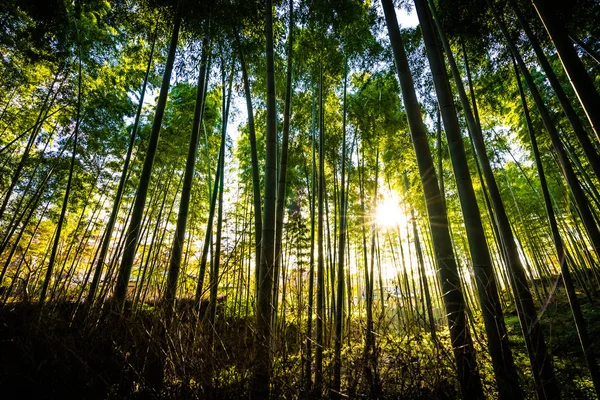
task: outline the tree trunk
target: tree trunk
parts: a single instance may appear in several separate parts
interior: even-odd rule
[[[477,201],[473,187],[452,93],[443,58],[434,29],[433,20],[426,0],[414,0],[433,76],[437,97],[446,135],[456,181],[476,280],[488,341],[488,345],[501,399],[519,399],[523,397],[519,385],[513,358],[509,345],[494,272]],[[440,33],[447,53],[451,51],[444,34]],[[438,24],[438,33],[442,27]]]
[[[500,238],[505,252],[509,269],[509,280],[512,286],[515,297],[517,311],[527,346],[539,397],[544,398],[544,392],[560,394],[555,384],[550,355],[548,353],[532,296],[527,281],[522,262],[515,243],[515,239],[487,155],[480,124],[475,122],[477,115],[475,110],[475,117],[470,119],[467,111],[467,121],[471,120],[469,132],[472,136],[481,164],[493,207]],[[455,75],[456,85],[462,85],[462,81]],[[465,67],[467,62],[465,56]]]
[[[414,244],[419,270],[419,274],[422,284],[422,295],[424,295],[424,307],[427,311],[426,313],[428,317],[429,330],[431,335],[432,342],[437,344],[436,326],[433,311],[431,296],[427,278],[421,246],[414,209],[411,206],[410,215],[414,240]],[[407,175],[405,172],[404,177],[404,181],[405,191],[408,192],[409,188]]]
[[[312,383],[312,328],[314,292],[314,258],[315,236],[315,211],[316,189],[315,185],[316,165],[316,156],[315,109],[315,100],[313,93],[311,132],[312,155],[311,170],[310,210],[311,228],[309,263],[309,274],[307,319],[306,348],[305,389],[307,396],[310,392]]]
[[[239,52],[245,96],[248,118],[248,125],[251,154],[253,198],[254,210],[255,252],[255,276],[259,277],[260,255],[262,228],[262,213],[258,159],[257,152],[255,126],[251,94],[245,60],[241,46],[238,33],[236,31],[236,37],[239,47]],[[258,292],[258,279],[256,279],[255,295],[257,296]]]
[[[35,124],[32,127],[32,132],[27,143],[26,147],[12,176],[9,187],[5,195],[1,206],[0,207],[0,221],[2,220],[13,191],[20,177],[22,171],[26,163],[29,158],[30,152],[40,131],[42,130],[42,126],[45,119],[44,113],[47,115],[50,108],[54,102],[62,85],[63,81],[55,92],[53,89],[58,80],[59,74],[62,71],[59,69],[56,73],[45,97],[43,102]],[[52,99],[50,99],[51,94],[53,94]]]
[[[158,209],[158,213],[155,226],[154,227],[150,241],[150,248],[147,256],[145,262],[143,262],[143,269],[138,290],[134,298],[132,309],[137,311],[137,306],[139,303],[143,290],[146,275],[148,271],[148,267],[151,261],[151,256],[152,256],[160,226],[161,219],[166,202],[167,198],[167,194],[171,186],[172,175],[170,174],[164,187],[165,187],[164,194],[160,205]]]
[[[6,226],[6,233],[3,238],[0,245],[0,254],[2,254],[19,225],[27,210],[31,204],[32,198],[29,201],[23,208],[23,203],[32,186],[35,182],[36,174],[39,168],[44,165],[41,163],[37,163],[29,178],[27,185],[23,190],[19,200],[14,209],[15,211],[11,219]],[[40,154],[44,156],[49,145],[56,130],[56,128],[50,132],[42,150],[41,150]],[[60,153],[64,152],[65,147],[64,146]]]
[[[267,107],[266,130],[266,147],[264,209],[261,248],[261,261],[258,279],[258,299],[256,312],[257,324],[254,381],[252,397],[256,399],[268,399],[270,390],[271,362],[271,329],[273,272],[275,253],[275,205],[277,170],[277,146],[275,80],[273,37],[273,11],[272,0],[265,0],[266,12],[266,103]]]
[[[597,395],[600,395],[600,373],[591,345],[585,321],[579,304],[565,253],[564,243],[559,231],[547,183],[535,134],[529,112],[517,65],[514,63],[515,73],[521,101],[534,156],[544,200],[545,207],[553,238],[557,254],[564,285],[568,297],[583,353],[587,363]]]
[[[276,323],[277,316],[279,271],[282,257],[282,249],[283,221],[285,212],[286,184],[289,133],[290,129],[292,86],[292,67],[293,45],[293,0],[289,0],[289,23],[287,67],[285,100],[283,120],[283,125],[280,166],[279,171],[279,181],[277,187],[276,211],[275,252],[274,289],[273,298],[274,308],[273,319]]]
[[[118,310],[123,310],[127,294],[127,288],[134,261],[144,209],[158,143],[162,121],[164,115],[177,46],[183,10],[183,0],[178,0],[177,7],[170,44],[157,105],[147,150],[141,174],[131,218],[125,240],[125,246],[119,269],[115,290],[115,305]]]
[[[546,76],[558,99],[562,108],[570,123],[581,145],[583,151],[587,157],[597,179],[600,181],[600,157],[596,151],[579,117],[573,108],[566,94],[543,51],[537,38],[531,29],[526,19],[515,0],[509,0],[512,7],[515,12],[519,22],[529,40],[530,43]]]
[[[346,158],[346,114],[347,106],[346,102],[347,82],[347,65],[344,77],[342,131],[342,136],[341,174],[340,193],[339,234],[338,261],[337,284],[337,290],[335,328],[334,363],[334,380],[332,392],[332,397],[336,398],[340,398],[341,380],[341,350],[343,326],[344,274],[344,270],[346,238],[346,194],[345,190]]]
[[[210,206],[205,237],[199,269],[198,282],[195,295],[195,306],[198,311],[200,310],[201,299],[203,292],[204,279],[208,257],[209,249],[212,239],[214,217],[220,184],[221,167],[224,158],[225,146],[225,135],[223,130],[221,137],[221,140],[215,176],[215,182],[212,189]]]
[[[52,174],[55,168],[56,163],[50,169],[44,178],[28,205],[29,211],[23,222],[22,226],[13,244],[7,257],[1,272],[0,273],[0,285],[2,284],[4,277],[9,266],[20,241],[34,212],[36,211],[37,205],[41,198],[42,198],[43,190],[48,180]],[[61,152],[58,157],[62,156],[62,150]]]
[[[221,170],[220,183],[218,191],[219,195],[219,201],[217,217],[217,225],[215,249],[213,260],[209,277],[209,285],[210,289],[209,298],[209,311],[208,315],[209,323],[209,341],[211,348],[214,343],[214,336],[216,329],[215,325],[216,317],[216,308],[218,289],[220,264],[221,262],[222,235],[223,231],[223,214],[224,166],[224,159],[220,166]],[[224,127],[224,132],[227,130]]]
[[[103,238],[99,255],[87,298],[87,302],[90,306],[93,303],[98,287],[105,259],[112,239],[112,235],[117,218],[119,210],[126,178],[129,170],[129,166],[141,115],[148,80],[153,58],[157,33],[155,33],[145,74],[141,91],[135,119],[131,134],[129,143],[119,182],[115,196],[110,216],[106,226],[105,233]]]
[[[321,61],[320,65],[319,118],[319,142],[318,205],[317,242],[318,246],[317,275],[317,309],[316,332],[315,379],[315,387],[316,395],[320,398],[323,384],[323,361],[324,339],[325,299],[325,257],[324,248],[325,244],[324,227],[325,201],[324,174],[324,107],[323,84],[323,67]]]
[[[39,304],[43,306],[46,298],[48,288],[51,280],[58,249],[63,224],[65,219],[71,187],[75,163],[76,157],[79,131],[81,106],[82,76],[82,62],[80,54],[79,57],[78,82],[78,95],[76,113],[76,120],[73,139],[73,148],[67,184],[60,214],[55,233],[54,240],[48,265],[39,300]]]
[[[181,265],[181,261],[186,232],[189,209],[197,152],[200,130],[200,125],[202,121],[206,94],[205,90],[206,88],[205,80],[207,76],[207,65],[209,46],[209,40],[205,37],[202,42],[202,54],[197,87],[197,93],[191,134],[182,189],[177,221],[170,258],[167,279],[166,290],[164,294],[164,302],[166,321],[169,325],[172,315],[176,296],[177,284]]]
[[[445,207],[442,202],[432,157],[428,144],[427,133],[423,124],[420,107],[416,97],[413,81],[403,43],[398,26],[394,7],[391,0],[382,0],[389,35],[401,87],[403,100],[407,115],[418,166],[425,197],[430,226],[439,272],[450,333],[462,394],[465,399],[483,399],[483,391],[476,363],[472,340],[467,326],[465,312],[465,304],[460,284],[455,257],[453,253],[449,232],[448,220]]]
[[[361,215],[362,219],[361,227],[364,270],[364,288],[363,293],[365,300],[366,326],[365,328],[364,361],[364,371],[367,382],[372,392],[377,387],[376,382],[373,359],[373,352],[375,345],[373,322],[372,297],[373,286],[369,271],[368,252],[367,248],[366,229],[368,217],[365,205],[365,199],[364,176],[365,172],[364,159],[364,146],[363,149],[363,157],[356,156],[359,160],[359,191]]]
[[[576,203],[585,227],[596,253],[600,252],[600,231],[596,223],[590,207],[589,202],[570,163],[553,120],[534,82],[513,41],[510,36],[506,26],[501,17],[492,5],[491,0],[487,0],[494,15],[502,31],[508,46],[519,67],[528,86],[553,145],[555,151],[563,174],[567,182]]]
[[[585,67],[579,58],[568,35],[566,28],[558,18],[551,6],[547,1],[541,0],[532,0],[537,12],[545,27],[547,32],[555,46],[564,69],[576,93],[597,138],[600,142],[600,97]]]
[[[570,39],[580,47],[591,57],[599,64],[600,64],[600,54],[588,45],[581,40],[579,39],[575,36],[571,34],[569,34]]]
[[[217,298],[222,241],[223,225],[223,201],[225,162],[224,147],[222,147],[221,162],[218,168],[220,168],[220,180],[218,192],[219,196],[219,202],[217,218],[216,244],[211,267],[209,279],[210,283],[209,316],[210,328],[210,344],[213,344],[215,328],[216,306]],[[235,64],[232,64],[232,70],[229,79],[227,94],[226,97],[225,72],[223,72],[223,97],[222,120],[221,126],[222,132],[222,145],[226,142],[227,126],[232,90],[232,84]],[[224,61],[221,65],[222,71],[224,71]]]

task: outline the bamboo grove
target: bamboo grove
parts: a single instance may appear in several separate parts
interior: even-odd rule
[[[596,398],[599,394],[600,264],[600,6],[596,1],[504,0],[249,0],[48,0],[0,1],[0,389],[18,398],[405,398],[523,399]]]

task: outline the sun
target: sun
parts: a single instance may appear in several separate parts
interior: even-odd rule
[[[402,225],[406,218],[395,193],[386,193],[377,207],[375,215],[376,222],[379,227],[388,229],[397,227],[398,225]]]

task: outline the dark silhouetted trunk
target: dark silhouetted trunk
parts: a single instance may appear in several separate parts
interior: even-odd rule
[[[248,118],[248,124],[252,170],[252,183],[253,193],[254,215],[255,251],[255,275],[257,278],[259,274],[261,241],[262,231],[262,212],[260,186],[259,170],[256,141],[254,117],[251,94],[247,70],[245,60],[241,46],[238,33],[236,31],[236,38],[240,47],[239,51],[244,89]],[[256,279],[255,288],[255,296],[257,296],[257,291],[258,279]]]
[[[140,231],[154,160],[156,154],[162,121],[164,115],[170,84],[170,80],[175,58],[183,10],[183,0],[178,0],[173,29],[161,87],[156,108],[147,150],[141,173],[135,201],[125,240],[125,246],[118,273],[115,289],[115,306],[122,311],[124,306],[131,272],[135,258]]]
[[[482,399],[484,395],[476,363],[472,340],[467,325],[465,310],[465,304],[449,232],[448,220],[445,207],[441,199],[440,191],[436,177],[435,168],[428,143],[428,136],[422,120],[421,111],[416,95],[413,81],[397,21],[394,7],[391,0],[382,0],[390,41],[392,48],[401,88],[403,100],[407,115],[420,176],[423,187],[433,244],[436,256],[450,333],[462,394],[465,399]]]
[[[273,36],[273,6],[271,0],[265,0],[266,12],[266,104],[267,108],[266,129],[266,147],[264,204],[261,249],[261,261],[258,278],[258,298],[256,310],[257,325],[255,363],[253,390],[253,399],[268,399],[270,390],[271,364],[271,329],[273,272],[275,259],[275,229],[276,207],[277,156],[276,105]]]
[[[116,193],[114,198],[113,205],[101,244],[100,252],[97,259],[97,262],[87,298],[89,306],[93,303],[97,291],[105,261],[111,241],[114,228],[117,218],[124,188],[129,169],[129,166],[141,115],[148,80],[153,58],[156,40],[156,33],[155,33],[145,74],[141,91],[135,119],[131,134],[125,159]]]
[[[455,106],[441,50],[438,45],[438,39],[434,29],[433,20],[426,0],[415,0],[416,7],[432,72],[438,100],[456,180],[476,280],[488,341],[488,345],[501,399],[518,399],[523,397],[520,389],[512,355],[509,345],[490,254],[486,240],[478,204],[473,187]],[[452,58],[450,47],[438,23],[438,29],[448,57]],[[462,101],[467,103],[464,109],[469,106],[463,86],[461,96]],[[456,64],[451,60],[452,69],[456,70]],[[473,121],[472,114],[469,118]]]
[[[207,76],[207,66],[209,46],[209,42],[208,38],[204,38],[202,44],[202,53],[201,62],[198,79],[196,100],[191,134],[182,189],[177,222],[170,257],[169,268],[167,277],[166,290],[164,294],[164,303],[166,314],[166,322],[170,322],[176,295],[177,285],[181,264],[183,245],[185,239],[194,173],[196,161],[200,130],[200,126],[202,122],[206,93],[205,92],[206,87],[205,80]]]
[[[82,87],[82,62],[80,54],[79,56],[78,81],[78,94],[76,110],[76,119],[73,138],[73,147],[70,166],[69,173],[61,210],[56,229],[53,244],[47,269],[44,281],[43,282],[39,300],[39,304],[43,305],[46,298],[48,288],[51,280],[60,241],[61,233],[65,218],[70,194],[73,175],[76,157],[79,132],[80,123]]]
[[[544,202],[557,254],[563,281],[574,319],[582,348],[583,353],[587,363],[597,395],[600,395],[600,372],[592,348],[585,321],[577,297],[565,251],[564,243],[560,234],[546,179],[536,138],[529,112],[523,88],[520,79],[518,67],[515,62],[514,66],[516,78],[524,114],[531,143],[537,170],[543,195]]]
[[[277,187],[276,216],[276,229],[275,233],[276,237],[274,283],[274,289],[273,298],[274,308],[273,319],[276,321],[278,307],[279,287],[279,270],[282,263],[282,251],[283,221],[285,212],[286,184],[289,133],[290,129],[291,108],[292,86],[292,67],[293,45],[293,0],[289,0],[289,22],[288,45],[286,85],[283,125],[279,179]]]
[[[596,136],[600,142],[600,97],[585,67],[579,58],[568,35],[566,28],[558,18],[551,4],[545,0],[532,0],[533,3],[551,39],[555,46],[564,69],[574,89],[585,112]]]

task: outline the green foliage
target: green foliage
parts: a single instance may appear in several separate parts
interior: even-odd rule
[[[124,191],[101,279],[100,302],[110,299],[154,119],[177,0],[0,1],[0,200],[6,202],[6,211],[0,217],[0,302],[17,306],[21,325],[3,325],[23,347],[23,369],[30,374],[34,359],[41,383],[51,378],[37,367],[46,361],[65,374],[76,371],[77,389],[91,370],[82,369],[82,360],[97,369],[99,354],[115,368],[90,384],[118,397],[148,390],[146,354],[166,356],[164,397],[244,397],[251,385],[256,283],[252,168],[258,168],[262,194],[264,187],[266,112],[265,11],[263,1],[184,1],[183,23],[130,284],[132,320],[118,320],[88,311],[84,302],[121,173],[141,95],[141,86],[153,44],[154,51]],[[346,106],[346,181],[348,185],[348,232],[342,354],[342,391],[349,396],[401,398],[455,398],[459,392],[436,272],[438,267],[407,119],[378,1],[342,0],[303,0],[294,2],[291,111],[282,259],[277,316],[273,329],[273,397],[289,398],[306,389],[305,363],[308,320],[315,321],[308,311],[311,247],[311,198],[313,194],[313,144],[323,123],[325,170],[325,382],[332,380],[337,255],[339,243],[341,162],[344,112]],[[465,50],[469,61],[474,96],[492,168],[530,278],[537,300],[546,299],[558,267],[511,58],[485,2],[440,0],[434,2],[466,84]],[[436,120],[438,105],[420,29],[405,27],[401,31],[435,162],[441,157],[446,207],[484,387],[490,398],[498,395],[474,281],[459,195],[445,138],[437,144]],[[193,180],[176,314],[180,318],[166,342],[158,332],[162,310],[160,300],[166,279],[196,101],[201,40],[210,39],[207,91]],[[598,258],[586,237],[545,128],[530,95],[526,95],[561,230],[574,264],[579,296],[595,297]],[[187,309],[195,293],[217,163],[222,127],[227,123],[224,219],[217,291],[221,296],[214,328]],[[486,204],[486,188],[480,180],[461,108],[455,100],[467,157],[508,324],[510,341],[526,395],[534,395],[533,380],[511,294],[500,240],[496,237],[494,213]],[[565,398],[591,397],[593,391],[561,288],[541,315]],[[600,213],[600,195],[588,161],[510,8],[496,2],[558,128],[596,216]],[[37,301],[68,180],[78,104],[81,103],[74,175],[52,285],[51,315],[57,320],[40,318],[47,330],[31,328],[39,310],[16,304]],[[288,49],[289,1],[274,1],[274,45],[278,135],[281,142]],[[599,6],[591,0],[552,1],[567,30],[597,50]],[[530,2],[518,0],[579,117],[587,121],[560,61]],[[253,165],[240,67],[240,52],[247,66],[256,130],[258,165]],[[376,343],[373,360],[365,353],[366,287],[372,260]],[[422,279],[430,285],[438,337],[435,343],[427,331]],[[377,210],[389,197],[398,202],[396,227],[382,223]],[[233,96],[229,121],[223,121],[223,89],[232,73]],[[583,305],[593,338],[599,334],[598,314],[592,302]],[[580,58],[598,85],[600,66],[583,53]],[[417,249],[409,211],[414,210],[422,248]],[[209,250],[207,275],[214,272],[215,233]],[[417,250],[424,254],[425,278],[417,270]],[[0,319],[15,321],[11,310],[0,307]],[[39,344],[47,358],[38,361],[32,349]],[[43,331],[47,336],[25,338],[25,332]],[[399,1],[401,8],[412,11],[412,1]],[[57,337],[66,338],[65,346],[56,348]],[[345,78],[348,82],[346,104],[343,94]]]

